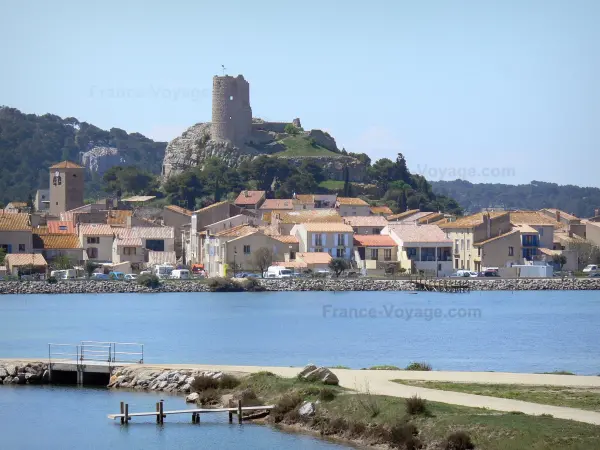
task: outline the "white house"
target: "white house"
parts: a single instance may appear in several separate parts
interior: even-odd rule
[[[351,226],[343,223],[327,223],[314,222],[312,223],[303,223],[294,226],[290,233],[298,238],[300,252],[323,252],[328,253],[333,257],[350,259],[352,255],[353,241],[353,230]]]

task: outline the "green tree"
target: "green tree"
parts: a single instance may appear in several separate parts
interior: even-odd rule
[[[84,269],[88,278],[92,278],[91,277],[95,270],[102,266],[100,266],[100,264],[87,260],[84,265]]]
[[[31,213],[35,212],[35,208],[34,201],[32,194],[30,193],[28,196],[27,203],[27,207],[30,213]]]
[[[348,269],[349,266],[347,261],[345,259],[341,258],[332,258],[328,264],[328,267],[335,273],[336,277],[339,277],[341,273]]]
[[[326,179],[325,175],[323,172],[322,165],[318,163],[311,159],[306,159],[302,161],[299,170],[299,172],[303,174],[306,173],[310,174],[314,179],[317,184],[320,183]]]
[[[199,198],[203,196],[205,192],[203,185],[197,170],[189,170],[177,175],[170,177],[166,182],[163,187],[164,192],[168,195],[170,202],[174,204],[183,204],[189,209],[194,209],[196,202],[196,198]]]
[[[0,247],[0,266],[4,264],[4,260],[7,253],[6,254],[6,250],[2,247]]]
[[[263,277],[263,274],[272,263],[274,257],[273,253],[271,249],[265,247],[261,247],[252,254],[253,265],[260,271],[261,277]]]
[[[294,125],[290,123],[288,123],[284,128],[284,132],[291,135],[295,135],[294,136],[300,133],[300,129],[298,128]]]
[[[68,256],[64,255],[58,255],[51,261],[50,265],[53,270],[61,270],[72,269],[73,267],[73,262]]]
[[[563,267],[567,262],[567,259],[565,255],[563,254],[554,254],[552,258],[554,263],[554,264],[559,266],[559,270],[562,271]]]
[[[352,189],[350,181],[349,170],[348,166],[346,164],[344,167],[344,177],[343,196],[346,197],[352,197]]]

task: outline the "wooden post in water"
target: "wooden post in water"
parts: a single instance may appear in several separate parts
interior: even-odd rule
[[[120,413],[123,414],[125,413],[124,401],[123,403],[121,400],[120,405]],[[121,424],[124,424],[125,422],[125,418],[123,417],[121,417]]]
[[[233,416],[233,412],[231,411],[229,411],[228,414],[228,418],[230,425],[232,422]],[[232,400],[230,399],[228,403],[229,408],[233,407],[232,406]]]
[[[163,424],[164,422],[164,402],[162,399],[159,403],[159,409],[160,423]]]
[[[238,400],[237,410],[238,416],[238,423],[241,424],[242,424],[242,404],[241,400]]]
[[[129,410],[129,407],[127,403],[125,405],[125,422],[127,425],[130,419],[128,414]]]
[[[156,413],[157,411],[156,418],[156,423],[159,424],[160,422],[160,409],[159,402],[157,402],[156,405]]]

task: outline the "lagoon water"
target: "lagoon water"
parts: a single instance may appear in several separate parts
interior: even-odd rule
[[[387,292],[298,292],[242,293],[20,295],[0,296],[0,357],[47,358],[47,343],[75,343],[82,340],[137,342],[145,344],[145,362],[299,366],[310,362],[322,365],[345,365],[356,369],[385,363],[403,367],[412,361],[427,361],[437,370],[459,370],[537,372],[567,370],[582,374],[600,374],[600,293],[593,291],[544,291],[510,292],[497,291],[462,294]]]
[[[84,388],[39,386],[0,386],[0,416],[2,448],[8,449],[31,450],[45,449],[52,450],[72,449],[85,450],[105,450],[212,449],[249,449],[331,450],[345,448],[307,435],[281,433],[271,427],[252,424],[228,424],[226,414],[206,414],[201,417],[202,424],[191,425],[191,415],[168,416],[163,425],[157,425],[153,417],[135,418],[129,426],[121,425],[119,421],[108,420],[107,414],[118,412],[120,401],[128,402],[132,411],[153,411],[157,401],[163,398],[168,409],[184,409],[190,407],[185,405],[183,398],[153,393],[143,393]]]

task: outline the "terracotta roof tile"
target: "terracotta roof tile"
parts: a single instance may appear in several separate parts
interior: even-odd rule
[[[74,234],[41,234],[33,233],[33,246],[37,249],[78,249],[82,248],[78,236]]]
[[[133,211],[129,210],[110,210],[107,214],[107,225],[120,225],[125,226],[127,223],[127,218],[132,216]]]
[[[79,227],[79,232],[81,236],[113,236],[114,232],[110,225],[106,224],[81,224]]]
[[[265,196],[265,191],[247,191],[245,190],[240,193],[235,201],[235,205],[255,205],[261,201]]]
[[[331,254],[324,252],[306,252],[302,253],[296,253],[296,259],[304,262],[308,264],[328,264],[332,259]]]
[[[85,168],[73,162],[65,160],[65,161],[60,162],[51,166],[50,169],[63,169],[67,168],[68,169],[81,169]]]
[[[556,209],[552,208],[548,208],[546,209],[542,209],[541,212],[547,211],[548,212],[555,217],[557,212],[560,213],[560,217],[566,219],[570,221],[575,221],[580,220],[580,218],[568,213],[561,210]]]
[[[24,266],[32,264],[35,266],[47,266],[47,263],[43,255],[39,254],[14,253],[6,255],[4,264],[9,267],[16,266]]]
[[[421,211],[419,209],[415,209],[413,210],[409,210],[398,214],[392,215],[387,217],[388,221],[398,221],[409,217]]]
[[[144,239],[170,239],[174,238],[174,227],[162,227],[143,227],[121,228],[113,228],[112,231],[119,239],[139,238]]]
[[[437,225],[397,224],[390,223],[388,227],[390,233],[393,232],[405,243],[432,242],[437,242],[451,245],[452,241],[446,237],[445,232],[440,229]]]
[[[353,233],[353,228],[349,225],[339,222],[340,223],[318,222],[311,222],[309,223],[304,223],[300,224],[308,231],[311,232],[328,232],[349,233]]]
[[[512,235],[516,233],[520,233],[520,229],[516,228],[509,231],[507,232],[490,238],[483,241],[477,242],[472,245],[477,246],[481,246],[487,244],[487,243],[495,241],[499,239],[502,239],[508,236]]]
[[[259,209],[264,210],[294,210],[293,199],[266,199],[262,205]]]
[[[479,212],[475,214],[458,218],[454,221],[441,224],[439,226],[444,229],[473,228],[483,223],[483,217],[484,213]],[[494,219],[509,213],[505,211],[495,211],[493,212],[486,212],[485,214],[489,214],[490,219]]]
[[[138,237],[128,237],[126,238],[119,238],[115,241],[117,246],[124,247],[139,247],[143,246],[142,239]]]
[[[389,215],[393,214],[393,211],[387,206],[372,206],[370,209],[373,214],[378,214]]]
[[[274,235],[273,238],[283,243],[287,243],[290,244],[299,243],[299,241],[297,237],[292,235]]]
[[[369,206],[367,202],[359,198],[338,197],[337,200],[337,204],[340,205],[363,206]]]
[[[296,199],[299,203],[304,204],[313,204],[315,200],[314,199],[314,195],[312,194],[298,194],[297,196],[296,194]]]
[[[192,211],[189,210],[185,208],[175,205],[169,205],[164,208],[183,215],[190,216],[192,215]]]
[[[72,221],[61,221],[56,220],[47,222],[48,226],[48,232],[52,234],[75,234],[75,228]]]
[[[26,213],[8,213],[0,210],[0,231],[26,231],[31,230],[31,226],[29,220],[29,215]]]
[[[512,224],[517,225],[532,225],[549,226],[553,226],[558,229],[564,225],[556,221],[537,211],[510,211],[510,220]]]
[[[343,218],[343,222],[354,227],[384,227],[389,223],[384,217],[380,216],[372,215],[374,216],[348,216]]]
[[[286,224],[294,224],[314,222],[342,222],[343,218],[338,214],[336,210],[330,209],[317,209],[313,210],[285,211],[272,211],[271,216],[271,222],[279,216],[279,222]]]
[[[354,235],[354,246],[375,247],[393,247],[398,245],[395,242],[390,236],[386,235]]]
[[[214,236],[221,237],[240,237],[244,236],[258,232],[258,228],[247,224],[243,224],[232,228],[215,233]]]

